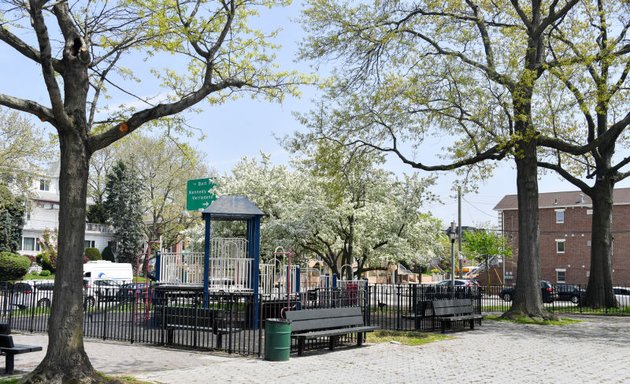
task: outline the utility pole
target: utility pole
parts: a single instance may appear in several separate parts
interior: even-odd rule
[[[462,229],[461,206],[461,186],[458,186],[458,246],[459,268],[459,278],[461,279],[463,275],[463,271],[462,248]]]
[[[452,221],[448,235],[451,243],[451,289],[453,289],[453,294],[454,296],[455,286],[455,260],[454,245],[457,234],[455,226],[455,222]]]

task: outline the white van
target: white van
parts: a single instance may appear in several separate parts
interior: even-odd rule
[[[113,280],[121,283],[125,282],[130,283],[133,279],[133,271],[130,263],[116,263],[109,261],[100,260],[96,261],[89,261],[83,265],[83,272],[84,282],[92,286],[95,280]]]

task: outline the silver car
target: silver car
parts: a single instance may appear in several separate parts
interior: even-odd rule
[[[48,308],[52,305],[54,283],[51,281],[45,281],[41,282],[18,282],[13,285],[13,305],[21,309],[34,307],[41,308]]]

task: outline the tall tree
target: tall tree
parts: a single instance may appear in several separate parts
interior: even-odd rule
[[[294,139],[287,143],[288,148],[302,156],[295,162],[304,174],[311,175],[315,189],[320,191],[319,202],[312,206],[319,206],[320,215],[308,215],[309,218],[326,217],[321,221],[317,219],[306,226],[290,225],[309,229],[299,235],[301,248],[317,253],[338,275],[341,271],[337,269],[340,265],[358,265],[355,274],[359,276],[366,271],[386,268],[389,263],[404,262],[408,265],[422,265],[435,256],[441,224],[429,215],[421,213],[422,205],[433,198],[428,188],[435,182],[433,178],[424,179],[406,176],[401,180],[382,168],[385,161],[383,154],[368,148],[350,149],[343,142],[314,139],[311,133],[304,134],[296,133]],[[352,268],[344,268],[347,280],[352,278]],[[310,210],[309,205],[300,209]]]
[[[101,380],[90,363],[83,346],[82,326],[83,322],[81,269],[84,235],[89,162],[92,155],[146,124],[175,115],[205,100],[215,103],[222,103],[244,94],[278,100],[302,80],[293,74],[276,70],[274,52],[278,47],[268,40],[276,35],[274,31],[261,31],[251,27],[250,22],[261,7],[271,7],[285,4],[283,0],[244,1],[224,0],[216,2],[175,0],[167,2],[151,0],[98,2],[88,1],[75,2],[38,0],[20,1],[7,0],[0,3],[0,39],[14,54],[7,62],[11,70],[22,62],[32,63],[41,71],[30,78],[43,80],[31,100],[21,92],[0,91],[0,105],[28,113],[54,126],[59,136],[61,162],[60,183],[59,258],[56,274],[55,295],[65,299],[53,302],[49,327],[49,345],[44,360],[24,381],[29,382],[97,382]],[[120,96],[133,97],[121,102]]]
[[[117,146],[115,156],[120,159],[132,159],[142,187],[139,191],[144,204],[145,232],[150,241],[158,241],[162,239],[163,247],[169,247],[177,242],[179,232],[185,229],[195,220],[195,216],[184,215],[186,200],[186,183],[188,179],[207,177],[208,173],[204,164],[202,155],[192,147],[184,143],[180,143],[170,136],[152,137],[135,133],[128,137]]]
[[[106,199],[103,205],[111,219],[114,230],[116,242],[115,256],[118,262],[132,263],[135,268],[142,253],[142,245],[144,238],[144,229],[142,199],[141,191],[142,185],[135,168],[119,160],[107,176],[106,189]]]
[[[15,253],[21,248],[21,243],[22,229],[25,223],[24,217],[25,215],[25,204],[23,200],[18,197],[15,197],[5,185],[0,184],[0,252],[5,251]]]
[[[106,194],[106,190],[107,176],[110,172],[116,161],[114,154],[114,147],[113,146],[102,149],[94,154],[90,160],[90,168],[88,182],[88,199],[91,199],[91,203],[88,208],[87,213],[87,220],[91,223],[106,223],[110,220],[104,205]]]
[[[33,175],[41,171],[44,164],[52,160],[54,153],[54,140],[50,138],[41,138],[46,136],[46,132],[41,128],[35,125],[28,119],[22,116],[16,111],[0,107],[0,179],[6,184],[27,193],[31,185]]]
[[[301,56],[307,59],[335,58],[340,63],[336,75],[343,80],[326,101],[340,106],[338,111],[327,112],[325,116],[338,121],[323,125],[322,134],[328,137],[345,137],[347,141],[393,153],[409,166],[426,171],[452,169],[485,160],[502,158],[510,151],[515,162],[519,217],[518,294],[506,316],[528,316],[549,318],[551,314],[544,310],[539,287],[540,271],[538,217],[537,151],[541,143],[579,156],[593,146],[576,146],[541,136],[534,117],[536,86],[549,68],[561,65],[566,57],[559,61],[548,52],[546,44],[552,31],[563,27],[564,20],[579,0],[536,0],[526,4],[515,0],[508,3],[479,0],[454,1],[380,2],[350,6],[345,2],[333,0],[310,1],[303,17],[310,33]],[[431,134],[452,137],[451,146],[444,151],[459,161],[443,166],[431,166],[404,153],[410,145],[414,150]],[[487,169],[476,165],[477,177],[483,177]]]
[[[463,250],[467,258],[474,260],[478,263],[484,263],[487,276],[487,284],[490,285],[490,267],[489,263],[492,256],[500,256],[505,266],[506,258],[513,256],[510,242],[500,233],[481,229],[478,230],[467,230],[463,232]]]
[[[627,150],[627,138],[624,133],[630,122],[628,75],[630,71],[630,46],[626,38],[630,22],[630,3],[598,0],[581,2],[574,13],[564,22],[573,24],[573,30],[581,30],[579,34],[557,29],[552,32],[547,44],[555,57],[562,57],[562,52],[570,51],[576,59],[551,68],[547,86],[549,101],[540,113],[540,119],[544,121],[549,135],[554,135],[566,142],[587,144],[603,138],[589,153],[578,157],[555,150],[549,150],[539,164],[543,167],[554,170],[591,198],[593,206],[592,224],[591,263],[585,305],[596,308],[612,307],[617,305],[613,292],[612,243],[611,231],[614,187],[616,183],[630,176],[630,156],[619,154],[618,145]]]
[[[432,181],[410,176],[398,181],[391,173],[379,168],[382,160],[379,154],[352,154],[343,146],[322,142],[321,146],[313,145],[299,151],[300,157],[295,160],[296,169],[292,171],[285,166],[273,165],[268,157],[263,155],[262,160],[244,159],[234,169],[232,175],[220,181],[219,193],[246,194],[269,216],[263,221],[263,247],[269,255],[279,245],[293,250],[298,258],[305,259],[317,256],[335,273],[341,277],[342,265],[356,265],[355,275],[360,275],[365,271],[386,268],[389,263],[404,262],[408,265],[421,265],[441,251],[439,238],[441,224],[438,220],[420,212],[422,203],[431,197],[428,188]],[[343,268],[347,278],[352,278],[352,268]]]

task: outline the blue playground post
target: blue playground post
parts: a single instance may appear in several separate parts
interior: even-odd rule
[[[301,281],[300,277],[301,271],[299,264],[296,267],[296,280],[295,284],[296,298],[296,309],[299,310],[301,309],[300,292],[301,288],[300,285]]]
[[[209,308],[209,263],[211,247],[211,241],[210,237],[211,229],[211,219],[210,215],[204,215],[205,221],[205,235],[204,258],[204,275],[203,298],[203,308]]]
[[[155,281],[159,281],[160,279],[161,259],[161,253],[158,249],[156,252],[155,273]]]
[[[251,282],[253,290],[254,307],[252,313],[252,317],[251,321],[253,328],[257,329],[259,320],[259,270],[260,248],[260,216],[256,216],[248,220],[248,230],[250,249],[250,257],[253,261]]]

